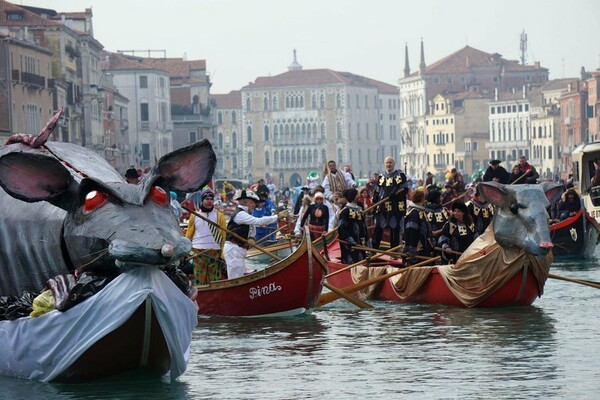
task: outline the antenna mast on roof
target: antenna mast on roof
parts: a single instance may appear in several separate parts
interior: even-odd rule
[[[526,65],[526,61],[527,41],[527,35],[524,30],[523,31],[520,36],[520,52],[521,56],[520,57],[521,63],[522,65]]]
[[[166,54],[166,50],[156,50],[148,49],[146,50],[117,50],[117,53],[125,55],[130,55],[135,57],[137,52],[138,53],[145,53],[147,54],[147,58],[161,58],[160,55],[161,53],[163,58],[167,59]],[[153,54],[159,54],[159,57],[153,57]]]

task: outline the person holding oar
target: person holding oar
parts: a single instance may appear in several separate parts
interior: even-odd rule
[[[268,190],[260,190],[256,193],[259,198],[257,205],[252,214],[255,217],[259,218],[265,216],[270,216],[276,214],[276,208],[272,201],[269,198]],[[270,225],[266,227],[257,227],[255,241],[263,241],[263,238],[266,238],[268,244],[272,244],[276,242],[276,236],[271,234],[277,229],[277,223]]]
[[[425,199],[423,190],[418,189],[413,191],[411,197],[412,203],[409,205],[407,214],[405,218],[405,247],[404,251],[407,255],[405,260],[407,265],[412,264],[417,255],[424,256],[431,256],[433,252],[434,247],[433,243],[434,239],[430,224],[427,219],[427,212],[424,206]]]
[[[227,230],[224,247],[224,255],[227,266],[227,274],[229,279],[237,278],[250,271],[246,270],[245,261],[246,256],[249,246],[249,241],[254,242],[255,230],[257,226],[265,226],[277,222],[279,218],[287,217],[287,211],[281,211],[278,215],[265,216],[258,218],[251,215],[260,199],[254,192],[248,189],[244,189],[236,193],[234,199],[238,204],[227,226]]]
[[[438,240],[438,244],[442,249],[442,255],[448,262],[453,263],[458,259],[456,252],[463,253],[478,236],[473,220],[465,204],[457,201],[453,204],[452,208],[453,214],[449,221],[443,227],[442,232]]]
[[[480,235],[485,231],[493,219],[494,215],[494,206],[485,200],[480,198],[479,194],[478,187],[475,188],[475,193],[472,199],[471,199],[465,203],[467,207],[469,212],[473,218],[477,233]]]
[[[406,200],[409,193],[409,185],[405,173],[401,170],[395,168],[395,160],[389,156],[384,159],[385,173],[379,176],[375,190],[373,202],[377,203],[382,200],[386,199],[383,203],[377,206],[375,210],[375,225],[373,241],[373,248],[378,249],[385,229],[390,229],[390,246],[395,247],[399,245],[402,239],[402,233],[407,204]]]
[[[214,193],[211,189],[207,188],[200,193],[201,202],[199,207],[196,212],[217,224],[221,229],[214,225],[200,218],[196,218],[195,213],[190,213],[186,237],[192,241],[193,255],[193,284],[198,285],[208,284],[212,281],[227,279],[227,272],[223,255],[223,248],[225,240],[224,229],[226,225],[225,215],[214,207]]]
[[[347,202],[346,206],[341,211],[339,217],[338,234],[339,234],[342,263],[351,264],[358,262],[366,258],[366,251],[358,249],[354,246],[364,245],[367,238],[367,228],[362,207],[355,202],[358,192],[355,188],[344,190],[343,195]]]
[[[427,193],[425,205],[426,213],[426,217],[431,227],[432,233],[435,238],[439,237],[442,231],[443,226],[450,219],[450,213],[447,208],[442,205],[442,195],[440,191],[436,189],[432,189]]]
[[[324,195],[320,192],[314,193],[314,200],[308,207],[301,220],[300,227],[303,228],[307,221],[312,241],[316,240],[322,234],[328,230],[329,222],[329,209],[324,203]]]

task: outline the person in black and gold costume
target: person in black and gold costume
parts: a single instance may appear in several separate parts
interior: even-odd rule
[[[359,245],[364,245],[367,238],[367,228],[362,207],[355,202],[358,192],[355,188],[343,190],[343,197],[348,201],[344,208],[340,211],[339,218],[338,233],[340,241],[342,262],[348,264],[352,264],[366,258],[366,252],[362,250],[358,250],[352,247]]]
[[[463,253],[478,236],[473,220],[465,204],[461,202],[455,201],[452,207],[453,214],[449,221],[444,226],[438,242],[442,249],[442,255],[448,262],[455,263],[459,256],[457,253]]]
[[[424,207],[425,198],[423,190],[419,189],[412,192],[412,203],[409,207],[405,219],[405,253],[408,255],[406,259],[407,263],[412,263],[416,255],[427,256],[431,256],[434,249],[434,241],[431,226],[427,219],[427,211]]]
[[[434,237],[439,237],[442,231],[443,226],[450,219],[450,213],[447,208],[442,205],[442,195],[440,191],[434,189],[427,193],[425,205],[427,219],[431,226]]]
[[[387,199],[384,203],[376,207],[375,214],[375,226],[373,242],[373,248],[379,248],[383,233],[385,229],[390,229],[390,247],[395,247],[399,245],[402,238],[404,219],[406,212],[409,187],[406,176],[400,169],[395,169],[395,160],[388,156],[384,161],[386,172],[379,176],[374,194],[373,203],[377,203],[383,199]]]
[[[473,218],[476,230],[480,236],[490,224],[494,216],[494,206],[482,199],[478,197],[479,192],[476,188],[475,194],[471,200],[466,203],[469,212]]]

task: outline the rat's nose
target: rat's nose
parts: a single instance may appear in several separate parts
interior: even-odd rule
[[[164,244],[161,249],[161,252],[162,256],[167,257],[172,257],[174,250],[173,246],[169,244]]]

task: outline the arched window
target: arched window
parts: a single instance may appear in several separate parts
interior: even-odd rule
[[[250,143],[252,142],[252,128],[253,127],[249,126],[247,128],[247,142]]]
[[[270,165],[270,156],[269,151],[265,151],[265,165]]]
[[[338,155],[337,160],[338,158],[338,163],[343,163],[343,153],[341,148],[338,148]]]
[[[320,96],[320,108],[325,108],[326,104],[325,103],[325,96],[326,95],[322,94]]]
[[[306,127],[307,135],[310,137],[312,134],[312,124],[308,123]]]
[[[234,131],[232,134],[232,148],[235,149],[237,148],[237,133]]]
[[[273,97],[273,108],[274,110],[278,110],[279,106],[278,105],[278,98],[275,94]]]
[[[306,124],[304,123],[302,123],[301,128],[301,133],[304,137],[306,134]]]
[[[323,140],[326,136],[326,126],[324,122],[322,122],[320,126],[321,127],[320,132],[321,130],[321,138],[323,138]]]
[[[275,165],[279,164],[279,151],[277,150],[275,150],[274,155],[274,161]]]
[[[270,140],[269,137],[269,127],[268,125],[264,125],[264,141],[267,142]]]
[[[321,151],[321,163],[323,163],[323,165],[326,161],[326,151],[327,150],[323,149]]]
[[[237,116],[235,111],[232,111],[231,118],[231,119],[232,124],[237,124]]]
[[[247,155],[247,165],[248,167],[252,167],[253,163],[253,154],[252,152],[248,152]]]
[[[307,152],[308,151],[304,150],[302,152],[302,162],[305,163],[307,162]]]
[[[233,157],[232,160],[232,168],[234,171],[237,170],[238,166],[237,157]]]
[[[217,115],[218,119],[218,124],[222,124],[223,122],[223,118],[222,113],[220,110]]]
[[[549,146],[548,149],[548,159],[553,159],[553,157],[552,146]]]
[[[289,138],[290,133],[289,129],[289,125],[287,123],[285,126],[285,137],[288,138]]]
[[[249,97],[246,100],[246,111],[251,111],[251,101]]]
[[[309,164],[310,162],[311,164],[313,159],[312,155],[312,151],[308,150],[307,155]]]
[[[219,131],[218,138],[218,144],[219,148],[223,149],[223,134],[220,132]]]
[[[269,106],[268,97],[265,96],[263,102],[263,110],[265,110],[265,111],[269,109]]]
[[[336,106],[337,108],[341,108],[342,106],[342,98],[340,93],[337,93],[336,96]]]
[[[342,124],[339,120],[337,123],[337,137],[338,139],[342,139],[342,133],[343,133],[342,129]],[[338,161],[339,163],[339,160]]]
[[[311,98],[312,108],[315,109],[317,108],[317,96],[316,94],[312,94]]]
[[[286,163],[290,163],[290,151],[288,150],[286,150],[285,157],[285,161]]]
[[[316,122],[312,124],[312,130],[315,137],[317,136],[317,126]]]
[[[292,149],[291,156],[291,163],[295,163],[296,161],[296,152],[293,150]]]
[[[279,132],[279,127],[276,123],[274,126],[274,140],[276,141],[278,140]]]

